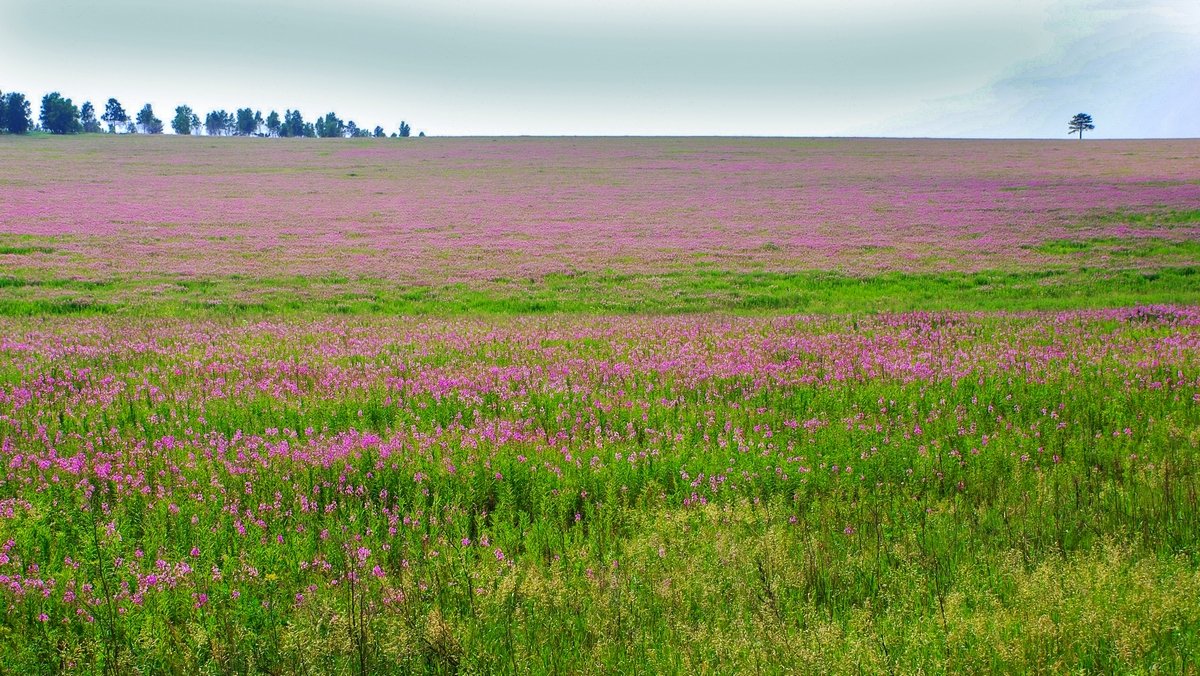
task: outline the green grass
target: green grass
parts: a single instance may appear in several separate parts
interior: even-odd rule
[[[1157,238],[1122,238],[1108,237],[1104,238],[1050,240],[1030,249],[1041,253],[1061,255],[1102,253],[1120,257],[1150,260],[1165,256],[1177,256],[1200,260],[1200,242],[1193,240],[1169,240]]]
[[[592,274],[554,275],[527,281],[499,280],[479,286],[456,284],[438,287],[404,286],[380,279],[349,279],[344,277],[271,279],[244,278],[84,280],[40,277],[36,271],[16,269],[0,275],[0,316],[35,316],[41,314],[114,314],[136,316],[314,315],[519,315],[553,313],[585,314],[774,313],[862,313],[921,310],[1060,310],[1165,303],[1200,303],[1200,274],[1195,266],[1140,270],[1065,269],[1042,272],[933,273],[922,274],[886,273],[865,278],[830,272],[778,273],[694,272],[647,275]],[[1098,246],[1088,241],[1077,245],[1047,245],[1049,251],[1066,252],[1077,246]],[[1156,244],[1191,251],[1196,243]]]
[[[52,253],[56,250],[47,246],[12,246],[0,245],[0,255],[10,254],[13,255],[24,255],[34,253]]]
[[[1191,224],[1200,224],[1200,208],[1190,210],[1163,210],[1147,212],[1116,211],[1099,214],[1096,219],[1105,222],[1118,222],[1143,227],[1172,226]]]

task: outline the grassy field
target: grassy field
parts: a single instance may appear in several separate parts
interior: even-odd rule
[[[404,141],[1,137],[0,236],[0,671],[46,673],[1197,673],[1200,656],[1200,212],[1200,145],[1196,141],[1084,143],[691,139],[411,139]]]
[[[126,317],[260,317],[329,315],[430,316],[561,314],[671,314],[698,313],[765,314],[810,312],[823,314],[953,310],[1060,310],[1170,303],[1200,303],[1200,266],[1184,265],[1157,269],[1012,271],[924,273],[887,273],[861,277],[818,271],[783,273],[705,270],[661,275],[553,274],[529,281],[495,281],[484,290],[460,283],[441,286],[402,286],[382,280],[344,277],[261,279],[228,278],[91,281],[61,278],[40,279],[12,274],[0,277],[0,316],[114,315]]]
[[[516,139],[300,140],[99,137],[0,138],[0,164],[14,169],[0,183],[0,315],[115,314],[140,317],[327,313],[380,315],[879,312],[887,311],[1070,309],[1197,301],[1200,257],[1200,143],[1193,141],[1092,143],[764,139]]]

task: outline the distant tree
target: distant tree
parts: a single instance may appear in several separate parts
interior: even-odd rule
[[[254,112],[250,107],[236,110],[236,118],[234,127],[236,135],[247,136],[252,135],[257,130],[257,125],[254,116]]]
[[[85,133],[99,133],[103,130],[96,117],[94,105],[90,101],[84,103],[80,109],[80,122]]]
[[[1080,141],[1084,131],[1090,131],[1095,129],[1092,118],[1089,114],[1083,113],[1078,113],[1069,121],[1069,134],[1073,134],[1078,133]]]
[[[263,127],[265,123],[261,111],[255,111],[254,119],[255,125],[255,134],[260,134]]]
[[[234,118],[231,114],[223,110],[211,111],[206,115],[205,124],[205,128],[207,133],[212,136],[218,136],[232,133],[235,127]]]
[[[381,138],[386,136],[384,129],[380,126],[376,126],[373,132],[373,136],[377,138]]]
[[[425,132],[423,131],[422,131],[417,135],[422,138],[426,136]]]
[[[51,92],[43,97],[41,105],[40,120],[43,129],[54,134],[73,134],[82,131],[78,109],[69,98],[64,98],[57,92]]]
[[[191,108],[186,105],[176,106],[175,115],[171,123],[171,125],[176,134],[183,135],[190,135],[193,130],[192,122],[196,117]]]
[[[30,105],[23,95],[14,91],[7,94],[0,94],[0,133],[25,134],[33,128],[33,122],[30,116]]]
[[[282,125],[280,117],[276,111],[272,110],[265,120],[265,125],[268,135],[275,136],[280,135],[280,130]]]
[[[302,136],[308,138],[312,138],[317,137],[316,126],[312,123],[304,123],[302,127]]]
[[[294,111],[289,127],[292,129],[292,136],[301,137],[316,135],[305,133],[312,128],[311,123],[305,122],[299,110]]]
[[[411,133],[411,128],[405,121],[401,121],[399,129],[399,133],[400,137],[409,137]]]
[[[191,132],[193,134],[199,135],[202,128],[201,121],[197,114],[194,111],[189,119]]]
[[[144,133],[153,134],[161,134],[164,128],[162,120],[156,117],[152,108],[151,104],[147,103],[138,113],[136,119],[137,124]]]
[[[345,132],[345,126],[342,121],[336,116],[334,112],[329,112],[323,118],[319,118],[315,126],[316,135],[323,138],[340,137],[344,136]]]
[[[100,118],[109,125],[109,133],[116,133],[117,125],[129,123],[128,115],[116,98],[109,98],[105,106],[105,112]]]
[[[22,93],[10,92],[3,97],[4,118],[0,125],[7,132],[13,134],[24,134],[29,132],[33,126],[31,115],[31,106]]]
[[[285,113],[284,120],[280,130],[279,135],[285,137],[297,137],[306,136],[306,130],[311,126],[304,122],[301,114],[299,110],[293,111],[289,109]]]

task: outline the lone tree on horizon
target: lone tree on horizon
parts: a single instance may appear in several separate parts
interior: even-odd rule
[[[1069,134],[1073,134],[1078,133],[1081,141],[1084,130],[1090,131],[1095,129],[1092,118],[1089,114],[1083,113],[1078,113],[1069,121]]]

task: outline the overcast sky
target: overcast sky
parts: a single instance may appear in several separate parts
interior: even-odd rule
[[[23,91],[37,102],[47,90],[98,104],[115,95],[131,114],[148,101],[167,122],[175,106],[185,102],[202,114],[214,108],[301,109],[307,120],[331,110],[364,126],[395,130],[401,119],[430,134],[691,134],[1066,137],[1066,122],[1074,112],[1091,112],[1097,123],[1096,137],[1200,136],[1200,0],[436,0],[428,2],[373,0],[212,0],[182,3],[162,0],[0,0],[0,91]]]

